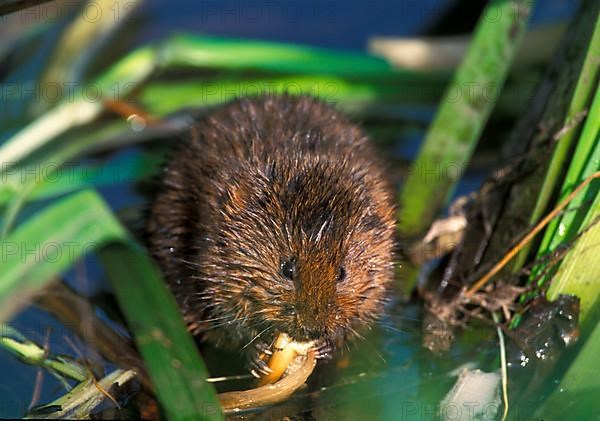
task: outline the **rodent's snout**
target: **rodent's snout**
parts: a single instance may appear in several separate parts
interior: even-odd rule
[[[329,315],[331,306],[319,306],[313,305],[309,302],[297,302],[295,307],[296,309],[296,321],[299,338],[297,339],[318,340],[324,338],[327,334],[327,328]]]
[[[326,338],[333,331],[330,327],[336,305],[337,286],[346,276],[342,261],[343,253],[335,243],[324,249],[321,244],[311,244],[303,250],[294,261],[292,277],[294,284],[294,292],[289,302],[293,305],[294,321],[294,328],[296,335],[295,340],[318,340]]]

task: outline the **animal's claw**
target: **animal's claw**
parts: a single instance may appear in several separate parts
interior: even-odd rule
[[[323,340],[322,342],[318,343],[314,349],[316,354],[315,357],[318,359],[330,359],[332,356],[334,348],[334,345],[332,341],[328,340]]]
[[[268,355],[272,355],[271,346],[269,345],[265,342],[260,342],[255,345],[255,349],[260,353],[262,353]]]
[[[250,373],[255,377],[259,378],[259,377],[268,375],[273,371],[268,365],[264,358],[265,355],[270,355],[273,353],[268,349],[268,345],[263,343],[259,343],[254,347],[254,351],[250,353],[249,359]]]

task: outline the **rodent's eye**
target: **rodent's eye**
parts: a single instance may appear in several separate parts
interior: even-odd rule
[[[342,267],[344,266],[340,267],[338,275],[337,282],[341,282],[345,280],[346,276],[346,271],[344,267]]]
[[[295,264],[292,258],[289,260],[283,261],[281,265],[281,272],[283,276],[291,280],[294,280]]]

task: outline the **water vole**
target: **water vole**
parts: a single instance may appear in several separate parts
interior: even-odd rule
[[[348,339],[379,316],[383,310],[393,273],[394,212],[391,192],[368,140],[363,132],[330,106],[308,97],[273,96],[254,100],[240,100],[226,105],[195,125],[189,138],[181,143],[166,165],[159,193],[151,208],[147,229],[150,250],[162,269],[181,307],[190,330],[219,345],[242,347],[250,343],[260,344],[270,340],[276,332],[285,332],[297,340],[310,340],[329,345]]]

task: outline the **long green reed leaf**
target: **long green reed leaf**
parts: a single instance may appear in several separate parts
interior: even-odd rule
[[[527,18],[533,6],[532,2],[520,1],[497,0],[491,2],[481,16],[472,42],[463,61],[448,88],[439,110],[427,134],[411,172],[401,192],[398,216],[399,222],[399,232],[402,237],[411,238],[423,233],[427,229],[449,199],[462,175],[503,86],[513,59],[526,28]],[[489,16],[499,16],[491,20]]]
[[[182,323],[178,308],[156,269],[144,252],[134,244],[99,196],[90,189],[68,197],[49,207],[22,225],[2,243],[2,259],[0,263],[0,320],[7,320],[37,291],[87,253],[97,251],[105,265],[121,307],[129,322],[151,378],[156,388],[156,393],[169,419],[220,419],[220,410],[212,386],[206,382],[207,371],[197,353],[194,342]]]

